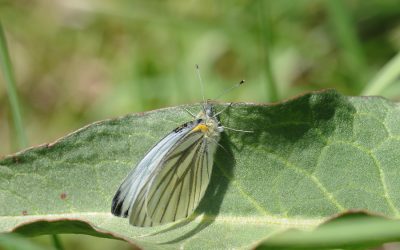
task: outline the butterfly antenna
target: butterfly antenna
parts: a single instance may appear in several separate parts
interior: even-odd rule
[[[240,86],[245,83],[245,80],[241,80],[240,82],[227,89],[221,94],[216,98],[213,100],[216,100],[223,96],[224,95],[230,92],[236,88]]]
[[[201,87],[201,91],[203,100],[203,109],[205,113],[205,107],[207,103],[205,99],[204,90],[204,86],[201,76],[199,66],[198,64],[194,65],[196,66],[196,72],[198,76]]]

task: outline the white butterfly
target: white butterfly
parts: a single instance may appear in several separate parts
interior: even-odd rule
[[[196,116],[192,115],[195,119],[175,129],[156,144],[127,176],[117,191],[113,199],[111,211],[114,215],[122,217],[129,217],[130,224],[136,226],[154,226],[176,221],[190,216],[199,204],[208,186],[211,176],[215,153],[219,144],[220,135],[224,128],[236,131],[249,132],[249,131],[238,130],[222,126],[216,117],[227,108],[215,114],[212,105],[204,100],[204,91],[198,65],[196,67],[201,84],[204,104],[202,106],[202,111]],[[244,79],[236,85],[227,90],[223,94],[244,83]]]
[[[160,225],[188,217],[196,209],[206,190],[210,180],[214,158],[220,136],[223,129],[216,116],[220,113],[214,114],[212,105],[207,103],[193,121],[186,123],[175,129],[155,145],[144,157],[135,168],[130,172],[121,185],[113,198],[111,211],[115,216],[128,217],[131,225],[144,227]]]

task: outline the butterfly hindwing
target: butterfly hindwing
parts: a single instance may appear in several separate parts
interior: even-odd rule
[[[207,159],[208,155],[213,155],[215,152],[209,152],[208,148],[212,142],[208,141],[200,132],[200,137],[196,136],[196,140],[184,147],[179,146],[175,149],[180,153],[171,152],[171,154],[166,156],[167,159],[162,169],[152,182],[147,198],[147,211],[148,215],[151,219],[152,225],[163,224],[187,217],[195,210],[204,194],[210,180],[212,164],[212,159]]]

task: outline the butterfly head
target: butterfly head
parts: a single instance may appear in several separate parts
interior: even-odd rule
[[[219,137],[219,133],[220,133],[224,130],[220,124],[220,123],[216,117],[214,117],[214,112],[213,108],[211,104],[207,104],[204,108],[204,110],[197,115],[197,124],[192,130],[192,132],[202,132],[205,136],[206,137],[213,137],[211,138]]]

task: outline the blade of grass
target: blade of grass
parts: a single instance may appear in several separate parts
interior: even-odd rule
[[[15,134],[16,139],[18,144],[17,144],[19,149],[23,148],[27,146],[27,138],[23,128],[23,124],[16,89],[15,78],[13,72],[12,66],[7,47],[5,35],[2,25],[0,21],[0,62],[6,86],[7,92],[9,99],[13,122]]]
[[[54,234],[50,237],[52,237],[53,244],[56,250],[64,250],[64,248],[61,243],[59,236],[55,234]]]
[[[348,68],[352,78],[356,85],[354,89],[355,89],[357,93],[361,92],[365,84],[366,79],[368,79],[365,60],[362,48],[361,43],[358,38],[356,28],[352,20],[352,16],[346,8],[346,6],[343,0],[328,0],[326,2],[329,15],[338,40],[342,47],[341,52],[344,58],[347,69]]]
[[[4,30],[1,21],[0,23],[0,61],[6,85],[7,92],[9,99],[13,121],[15,131],[19,149],[23,148],[27,146],[27,138],[23,126],[22,117],[19,104],[18,97],[16,89],[16,83],[14,75],[10,57],[8,51]],[[61,243],[57,235],[52,235],[52,238],[55,249],[59,250],[63,250]]]
[[[265,72],[265,76],[267,80],[266,84],[267,86],[267,101],[273,102],[279,100],[278,92],[276,83],[272,68],[271,62],[272,34],[272,27],[270,17],[270,8],[265,8],[264,0],[258,0],[258,19],[260,35],[261,50]]]
[[[382,93],[385,89],[399,77],[400,77],[400,52],[398,52],[397,55],[390,60],[376,75],[368,84],[362,93],[362,95],[378,95]]]

